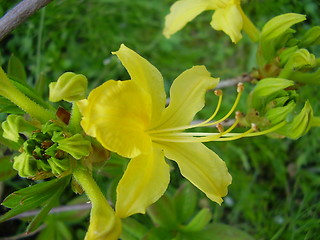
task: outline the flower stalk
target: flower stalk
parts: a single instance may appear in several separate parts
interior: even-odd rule
[[[92,207],[90,219],[90,224],[86,235],[85,240],[117,240],[121,233],[121,223],[119,218],[115,215],[114,211],[109,204],[96,183],[87,169],[80,165],[74,169],[73,174],[74,177],[84,190],[91,202],[92,203]]]

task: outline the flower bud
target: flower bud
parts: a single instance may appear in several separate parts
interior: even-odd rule
[[[274,125],[283,121],[287,118],[288,114],[290,114],[294,109],[296,105],[297,104],[293,101],[290,101],[289,103],[284,106],[277,107],[273,108],[266,112],[266,113],[264,116],[270,121],[271,125]]]
[[[91,146],[91,145],[90,141],[86,140],[79,134],[76,134],[68,138],[64,138],[64,139],[58,141],[59,146],[57,148],[66,152],[73,156],[76,159],[80,159],[81,157],[88,156],[90,152]]]
[[[50,166],[52,173],[56,176],[62,175],[61,174],[69,169],[70,169],[70,162],[68,158],[59,159],[54,157],[52,157],[47,160],[47,161]]]
[[[28,154],[25,152],[24,152],[19,155],[14,157],[14,159],[13,168],[18,171],[18,174],[22,177],[31,177],[35,175],[36,171],[36,162],[30,158],[29,154]]]
[[[304,35],[302,40],[301,41],[300,46],[307,47],[312,45],[316,45],[320,44],[320,26],[315,26],[308,30]]]
[[[306,101],[306,102],[303,108],[300,113],[293,118],[293,120],[283,127],[276,132],[280,134],[281,134],[292,139],[296,139],[302,136],[308,132],[311,126],[313,115],[313,111],[309,101]]]
[[[76,74],[71,72],[67,72],[63,74],[58,78],[57,82],[54,82],[50,83],[49,88],[49,100],[52,102],[57,102],[63,100],[70,102],[79,100],[84,99],[86,95],[87,85],[87,79],[84,75],[80,74]]]
[[[251,93],[248,99],[248,102],[249,108],[253,108],[257,110],[258,110],[262,107],[263,107],[272,100],[277,97],[281,94],[281,91],[295,84],[293,81],[285,79],[279,78],[266,78],[264,79],[259,81],[255,88],[254,89]],[[285,91],[284,94],[288,94]]]
[[[22,116],[14,115],[9,115],[6,120],[2,123],[3,133],[3,137],[12,141],[17,142],[18,142],[20,136],[19,133],[26,132],[24,131],[29,132],[34,131],[36,128],[25,120]]]
[[[286,13],[288,14],[283,14],[275,17],[268,21],[264,26],[262,30],[260,38],[263,40],[270,40],[278,37],[282,34],[286,32],[291,26],[295,24],[303,21],[306,20],[306,16],[304,15],[293,13]]]

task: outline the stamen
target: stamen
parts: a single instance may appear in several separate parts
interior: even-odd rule
[[[214,122],[207,124],[202,125],[203,127],[206,126],[210,126],[215,125],[222,122],[228,118],[235,110],[235,109],[237,106],[240,100],[242,93],[244,89],[244,87],[243,83],[238,83],[237,87],[237,91],[238,93],[235,101],[232,107],[226,115],[222,118]]]
[[[224,130],[224,128],[222,124],[220,123],[219,122],[216,126],[216,127],[221,134]]]
[[[236,113],[236,119],[234,123],[226,130],[224,131],[222,125],[220,124],[222,128],[220,133],[214,133],[192,132],[174,132],[166,133],[154,134],[151,136],[154,141],[158,141],[177,142],[204,142],[217,141],[217,139],[222,138],[220,137],[226,136],[237,126],[239,122],[241,117],[241,114],[238,110]],[[237,134],[241,134],[243,133],[239,133]]]
[[[244,137],[253,132],[257,130],[257,128],[255,124],[252,124],[251,128],[245,132],[242,133],[234,136],[232,137],[226,137],[217,139],[214,141],[230,141],[239,139]]]

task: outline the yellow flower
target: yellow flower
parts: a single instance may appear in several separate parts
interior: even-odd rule
[[[204,107],[204,96],[207,90],[215,87],[220,79],[212,78],[204,66],[196,66],[184,72],[173,82],[170,93],[171,99],[169,106],[165,108],[166,100],[163,78],[158,70],[146,60],[132,50],[121,44],[120,50],[115,53],[129,73],[131,80],[121,81],[109,80],[92,91],[87,99],[77,102],[83,116],[81,124],[86,133],[94,137],[106,148],[123,156],[131,159],[124,174],[117,187],[117,193],[116,212],[119,217],[123,218],[136,213],[144,213],[148,206],[158,200],[165,191],[169,183],[169,165],[165,162],[165,157],[177,163],[183,176],[191,182],[208,196],[212,200],[220,204],[223,196],[227,195],[227,187],[231,182],[231,177],[225,164],[220,157],[202,143],[210,141],[223,140],[222,136],[227,135],[236,126],[237,122],[227,130],[219,133],[198,133],[184,132],[184,130],[201,126],[208,126],[216,123],[209,123],[215,114],[205,122],[194,125],[189,125],[196,113]],[[238,138],[237,134],[232,134],[231,139]],[[225,116],[220,122],[229,116]],[[218,102],[221,103],[221,96]],[[239,133],[239,137],[244,135]]]
[[[226,33],[231,38],[232,42],[237,43],[242,37],[241,31],[244,27],[244,29],[253,41],[257,41],[259,34],[258,30],[254,26],[247,17],[242,10],[240,4],[240,0],[181,0],[174,3],[170,9],[170,13],[166,16],[165,23],[165,27],[163,33],[168,38],[173,34],[183,28],[186,24],[204,11],[209,10],[215,10],[215,11],[212,17],[211,26],[216,30],[222,31]]]

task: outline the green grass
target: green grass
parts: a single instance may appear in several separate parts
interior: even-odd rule
[[[109,79],[128,79],[128,74],[111,52],[117,50],[122,42],[138,52],[158,68],[164,76],[167,89],[180,73],[194,65],[206,65],[214,77],[228,78],[238,76],[254,67],[256,47],[251,45],[246,36],[238,45],[232,44],[227,36],[212,29],[209,24],[211,20],[212,12],[205,12],[168,40],[162,35],[164,18],[174,0],[93,0],[89,1],[69,0],[56,0],[33,16],[19,27],[1,43],[0,63],[5,65],[12,53],[26,65],[29,83],[34,86],[40,95],[47,96],[47,84],[55,80],[64,72],[71,71],[88,76],[90,88],[95,87]],[[319,129],[313,129],[309,134],[295,141],[286,139],[274,139],[266,136],[227,142],[209,144],[227,164],[233,179],[226,201],[221,207],[201,197],[202,204],[207,205],[212,209],[214,221],[232,225],[250,234],[259,240],[315,240],[320,234],[319,226],[320,198],[320,161]],[[320,5],[317,1],[307,0],[302,1],[294,0],[246,0],[243,5],[244,10],[260,28],[268,19],[282,13],[293,12],[308,14],[308,21],[298,26],[298,30],[304,30],[314,25],[320,25],[319,9]],[[57,229],[62,231],[62,236],[69,236],[67,231],[74,232],[74,240],[83,237],[86,221],[73,222],[65,219],[64,226]],[[0,187],[0,198],[2,199],[11,192],[28,185],[31,181],[16,178],[4,181]],[[304,88],[303,94],[310,99],[316,116],[320,109],[318,86],[309,86]],[[0,237],[21,233],[26,224],[18,221],[16,225],[0,225]],[[114,189],[115,181],[106,181],[107,177],[113,177],[101,167],[96,177],[104,190],[108,187]],[[228,110],[236,94],[235,88],[228,89],[222,111]],[[176,168],[172,173],[172,187],[167,191],[172,194],[181,182],[181,176]],[[214,102],[213,97],[208,97],[208,109],[201,113],[201,117],[208,115],[213,110]],[[0,1],[1,11],[5,11],[19,1]],[[69,192],[62,201],[64,205],[75,196]],[[245,96],[238,108],[245,110]],[[5,149],[1,147],[1,153],[6,155]],[[147,222],[146,217],[137,217]]]

